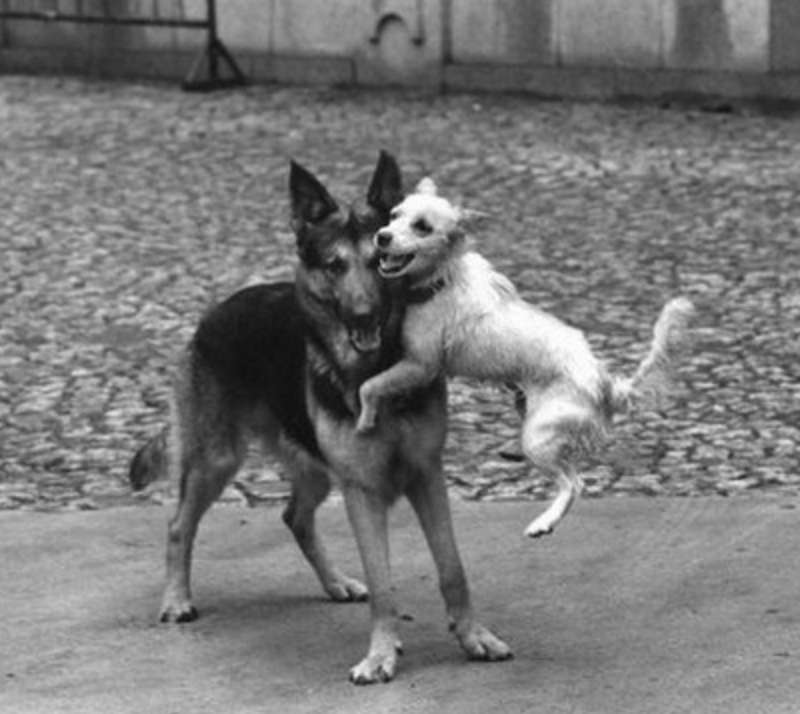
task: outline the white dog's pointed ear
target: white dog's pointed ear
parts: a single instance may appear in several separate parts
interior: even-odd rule
[[[416,188],[416,192],[422,194],[433,195],[437,195],[438,190],[436,185],[434,181],[429,177],[424,177],[418,184]]]

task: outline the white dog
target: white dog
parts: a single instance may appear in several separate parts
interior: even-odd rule
[[[391,212],[389,224],[374,236],[380,255],[379,271],[386,278],[405,276],[409,284],[409,303],[403,325],[404,359],[367,381],[360,388],[361,411],[357,427],[362,433],[374,427],[380,401],[432,381],[439,373],[513,384],[524,394],[525,413],[520,442],[525,455],[537,466],[557,480],[559,491],[553,503],[527,527],[526,534],[533,537],[552,532],[583,487],[575,466],[579,456],[593,448],[614,414],[627,410],[632,400],[644,393],[663,390],[675,351],[683,340],[694,308],[685,297],[671,300],[656,321],[651,349],[632,378],[625,379],[612,375],[593,354],[582,332],[524,301],[509,280],[498,272],[479,254],[468,251],[461,223],[462,212],[437,194],[436,185],[427,178]]]

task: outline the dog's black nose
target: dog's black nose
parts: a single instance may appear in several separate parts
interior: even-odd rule
[[[385,230],[381,230],[376,233],[375,239],[375,243],[377,247],[381,248],[385,248],[389,246],[392,240],[392,236],[391,232]]]

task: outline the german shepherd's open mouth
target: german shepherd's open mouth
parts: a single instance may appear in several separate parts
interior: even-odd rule
[[[356,318],[346,324],[348,336],[351,345],[358,353],[365,354],[371,353],[376,351],[381,347],[382,341],[381,319],[377,318],[360,319]]]

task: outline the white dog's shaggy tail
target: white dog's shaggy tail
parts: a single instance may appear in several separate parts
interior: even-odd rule
[[[648,396],[656,396],[666,390],[677,353],[687,342],[689,324],[694,314],[694,306],[687,298],[681,297],[670,300],[663,308],[654,326],[653,337],[649,352],[640,364],[634,376],[626,379],[615,378],[612,385],[611,408],[614,413],[627,412],[633,402]]]

